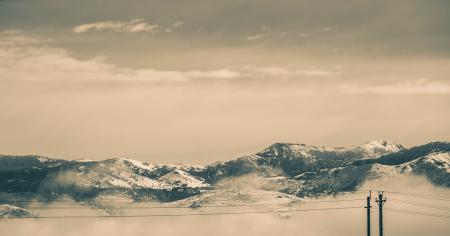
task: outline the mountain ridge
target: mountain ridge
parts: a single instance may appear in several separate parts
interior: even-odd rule
[[[202,166],[181,164],[175,165],[151,164],[125,158],[113,158],[99,161],[54,159],[35,155],[20,156],[0,155],[0,202],[8,203],[8,196],[21,199],[36,198],[51,202],[63,196],[68,196],[76,201],[88,201],[104,196],[121,196],[134,200],[147,199],[164,202],[172,202],[185,199],[212,191],[223,181],[251,174],[264,178],[274,191],[299,197],[326,195],[355,190],[366,181],[392,175],[410,174],[426,176],[433,184],[450,188],[450,142],[433,142],[411,148],[407,148],[390,141],[381,139],[350,147],[318,147],[304,144],[276,143],[255,154]]]
[[[263,150],[270,148],[272,146],[281,144],[284,145],[294,145],[326,149],[332,150],[334,149],[336,150],[350,148],[360,148],[371,144],[373,145],[377,145],[384,142],[390,145],[395,145],[403,149],[405,148],[402,145],[392,141],[385,139],[375,139],[367,142],[352,146],[348,147],[338,146],[334,147],[322,146],[311,145],[302,143],[296,143],[278,142],[274,143]],[[149,162],[140,161],[136,159],[132,159],[127,157],[116,157],[97,160],[89,159],[85,158],[75,159],[55,158],[44,155],[32,154],[24,154],[20,155],[12,154],[4,154],[0,153],[0,158],[3,157],[35,158],[43,160],[62,160],[82,162],[94,162],[110,160],[119,159],[124,159],[133,160],[149,164],[154,164]],[[225,161],[217,161],[207,164],[196,164],[180,163],[172,164],[168,163],[164,164],[159,165],[168,165],[166,166],[174,165],[197,166],[201,166],[212,165],[212,164],[224,162]],[[435,141],[438,142],[446,142],[444,141]],[[244,155],[240,157],[245,157]]]

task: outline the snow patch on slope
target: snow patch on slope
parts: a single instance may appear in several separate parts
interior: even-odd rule
[[[145,163],[136,160],[130,159],[123,159],[124,162],[128,162],[129,163],[133,166],[138,168],[150,171],[153,171],[156,167],[156,165]]]
[[[175,169],[160,177],[158,180],[163,181],[168,184],[177,184],[186,185],[187,187],[198,188],[204,187],[208,187],[210,185],[201,180],[196,178],[192,176],[184,171],[177,169]]]
[[[396,166],[392,166],[377,164],[373,164],[371,167],[371,171],[369,172],[368,177],[369,179],[373,178],[374,179],[380,177],[385,177],[394,176],[398,174],[400,172],[398,167]]]
[[[391,141],[383,139],[377,139],[379,140],[374,140],[364,144],[354,147],[354,149],[362,149],[366,151],[369,155],[371,157],[378,157],[378,156],[390,153],[394,153],[400,151],[404,149],[404,147]]]
[[[436,166],[441,169],[446,170],[447,173],[450,173],[450,153],[448,152],[433,152],[435,153],[428,154],[428,155],[424,157],[425,162],[427,162],[435,165]]]
[[[35,215],[30,211],[22,208],[7,204],[0,204],[0,218],[3,217],[3,218],[16,217],[30,217]]]

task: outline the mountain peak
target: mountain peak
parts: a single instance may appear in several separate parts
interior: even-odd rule
[[[317,150],[320,148],[313,146],[304,144],[284,143],[275,143],[258,153],[258,155],[267,156],[285,156],[294,154],[298,154],[309,155],[306,153],[312,150]]]
[[[363,150],[371,155],[369,156],[378,156],[382,154],[392,153],[400,151],[405,149],[403,146],[392,141],[384,139],[376,139],[363,144],[351,147],[333,147],[335,148],[327,147],[319,147],[311,145],[304,144],[286,143],[275,143],[265,149],[258,154],[267,155],[271,155],[275,156],[288,154],[293,153],[302,153],[314,150],[315,151],[337,151],[356,150]]]
[[[403,146],[392,141],[384,139],[377,139],[368,142],[358,146],[360,147],[369,150],[375,150],[373,151],[380,150],[384,150],[388,151],[395,152],[405,149]]]

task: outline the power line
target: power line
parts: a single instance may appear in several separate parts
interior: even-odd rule
[[[279,197],[283,197],[302,198],[306,198],[304,197],[306,196],[302,197],[296,195],[282,192],[268,193],[247,194],[246,193],[232,192],[231,194],[236,197],[258,197],[262,196],[262,197],[266,196],[268,197],[272,196]],[[356,190],[358,191],[346,191],[327,194],[320,194],[315,197],[318,198],[316,197],[328,196],[331,194],[343,195],[350,194],[365,193],[365,191],[360,191]],[[36,192],[38,193],[30,192],[1,192],[0,190],[0,194],[2,193],[14,195],[15,194],[19,194],[40,195],[43,193]],[[110,199],[110,201],[128,201],[128,199]],[[202,196],[202,192],[201,194],[189,196],[191,197]],[[44,200],[29,200],[31,201],[46,201]],[[28,200],[24,200],[22,201],[27,202]],[[71,200],[66,200],[69,201]]]
[[[101,201],[82,201],[78,202],[73,200],[66,200],[62,199],[64,200],[57,200],[52,202],[62,202],[83,203],[91,203],[89,202],[96,203],[114,203],[118,202],[129,203],[133,204],[136,203],[142,203],[151,202],[155,203],[157,201],[151,200],[132,201],[122,200],[118,199],[114,200],[113,199],[104,201],[100,200]],[[343,199],[339,200],[330,200],[310,201],[298,201],[298,203],[315,203],[336,202],[357,201],[363,201],[360,199]],[[5,203],[16,203],[14,202],[22,203],[20,202],[27,203],[46,203],[51,202],[53,201],[35,200],[6,200],[2,202]],[[254,199],[259,200],[270,199],[274,199],[272,198],[251,198]],[[225,200],[230,200],[229,198],[225,198]],[[219,198],[215,198],[216,200]]]
[[[399,209],[391,208],[385,208],[386,210],[399,213],[411,214],[418,215],[434,217],[450,219],[450,215],[438,214],[424,212],[412,211]]]
[[[431,208],[435,209],[444,210],[450,211],[450,208],[448,207],[437,205],[421,203],[417,202],[401,200],[392,198],[389,199],[392,201],[398,202],[406,204],[419,206]]]
[[[434,195],[424,194],[412,193],[404,192],[388,191],[384,191],[388,193],[389,193],[402,195],[414,197],[423,198],[428,198],[438,200],[446,201],[450,201],[450,196],[444,196]]]
[[[289,205],[298,204],[296,205],[309,204],[334,203],[337,202],[344,202],[363,201],[360,199],[344,199],[340,200],[336,200],[314,201],[295,202],[279,203],[272,203],[250,204],[242,204],[220,205],[201,205],[195,206],[197,205],[189,206],[111,206],[111,207],[99,205],[93,205],[90,207],[94,207],[110,209],[182,209],[205,208],[216,208],[239,207],[244,207],[267,206],[272,206]],[[55,207],[49,206],[47,207],[26,207],[26,209],[46,209],[50,210],[55,209],[85,209],[87,210],[92,208],[85,208],[78,206],[67,206]]]
[[[85,216],[35,216],[13,217],[8,217],[8,219],[55,219],[78,218],[135,218],[158,217],[172,217],[195,216],[203,216],[226,215],[230,215],[251,214],[255,214],[278,213],[301,212],[322,211],[335,210],[352,209],[363,208],[358,206],[359,207],[347,207],[325,208],[299,209],[283,210],[277,210],[255,211],[228,212],[220,212],[198,213],[171,214],[157,214],[135,215],[107,215]]]
[[[280,194],[260,194],[248,195],[244,194],[238,195],[232,195],[231,197],[243,198],[262,199],[260,200],[267,199],[273,199],[273,197],[278,197],[282,196],[283,197],[290,198],[292,197],[293,199],[298,198],[297,196],[293,195],[289,195],[283,196],[281,192]],[[131,202],[137,202],[135,203],[144,202],[153,202],[156,200],[154,199],[143,200],[123,199],[115,199],[101,200],[89,199],[91,200],[83,201],[78,201],[81,202],[126,202],[124,203]],[[3,202],[25,202],[23,203],[32,202],[77,202],[76,200],[60,199],[62,200],[52,199],[50,200],[3,200]],[[193,195],[193,197],[196,196],[202,196],[200,195]],[[230,197],[225,198],[229,200]],[[218,199],[217,196],[216,199]]]
[[[60,199],[62,200],[3,200],[3,203],[42,203],[63,202],[70,202],[87,203],[91,202],[106,203],[110,203],[108,202],[115,203],[122,203],[120,202],[127,203],[137,203],[154,202],[158,202],[154,200],[156,199],[142,200],[137,200],[137,201],[130,199],[119,199],[99,200],[94,200],[80,201],[64,199]],[[254,197],[241,195],[240,197],[243,198],[247,197],[251,197],[251,199],[260,200],[268,199],[272,199],[274,198],[266,197]],[[217,199],[221,199],[219,198],[214,198]],[[231,199],[229,198],[224,198],[227,199]]]
[[[95,205],[91,207],[96,207],[110,209],[185,209],[206,208],[216,208],[237,207],[242,207],[263,206],[274,206],[283,205],[280,203],[277,204],[275,203],[272,204],[269,203],[265,204],[252,204],[246,205],[242,204],[230,205],[201,205],[195,206],[197,205],[189,206],[129,206],[121,207],[111,206],[113,207],[103,206],[100,205],[98,206]],[[26,209],[50,209],[48,210],[57,209],[92,209],[90,208],[86,208],[74,206],[75,207],[54,207],[51,206],[47,207],[29,207]],[[287,202],[286,205],[288,204]]]

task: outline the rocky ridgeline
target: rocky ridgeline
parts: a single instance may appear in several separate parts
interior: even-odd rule
[[[280,192],[303,197],[351,191],[362,185],[365,181],[388,176],[405,174],[424,175],[434,184],[450,188],[450,142],[435,142],[407,149],[402,146],[386,140],[376,140],[365,144],[347,148],[342,147],[338,148],[318,147],[302,144],[276,143],[256,154],[224,162],[220,162],[204,166],[176,165],[158,165],[145,163],[134,160],[117,158],[100,161],[80,160],[63,160],[37,156],[0,156],[0,203],[9,203],[10,199],[35,199],[51,202],[64,196],[84,202],[104,196],[119,196],[135,200],[150,199],[167,202],[183,199],[212,190],[219,181],[250,174],[255,174],[267,179],[272,189]]]

